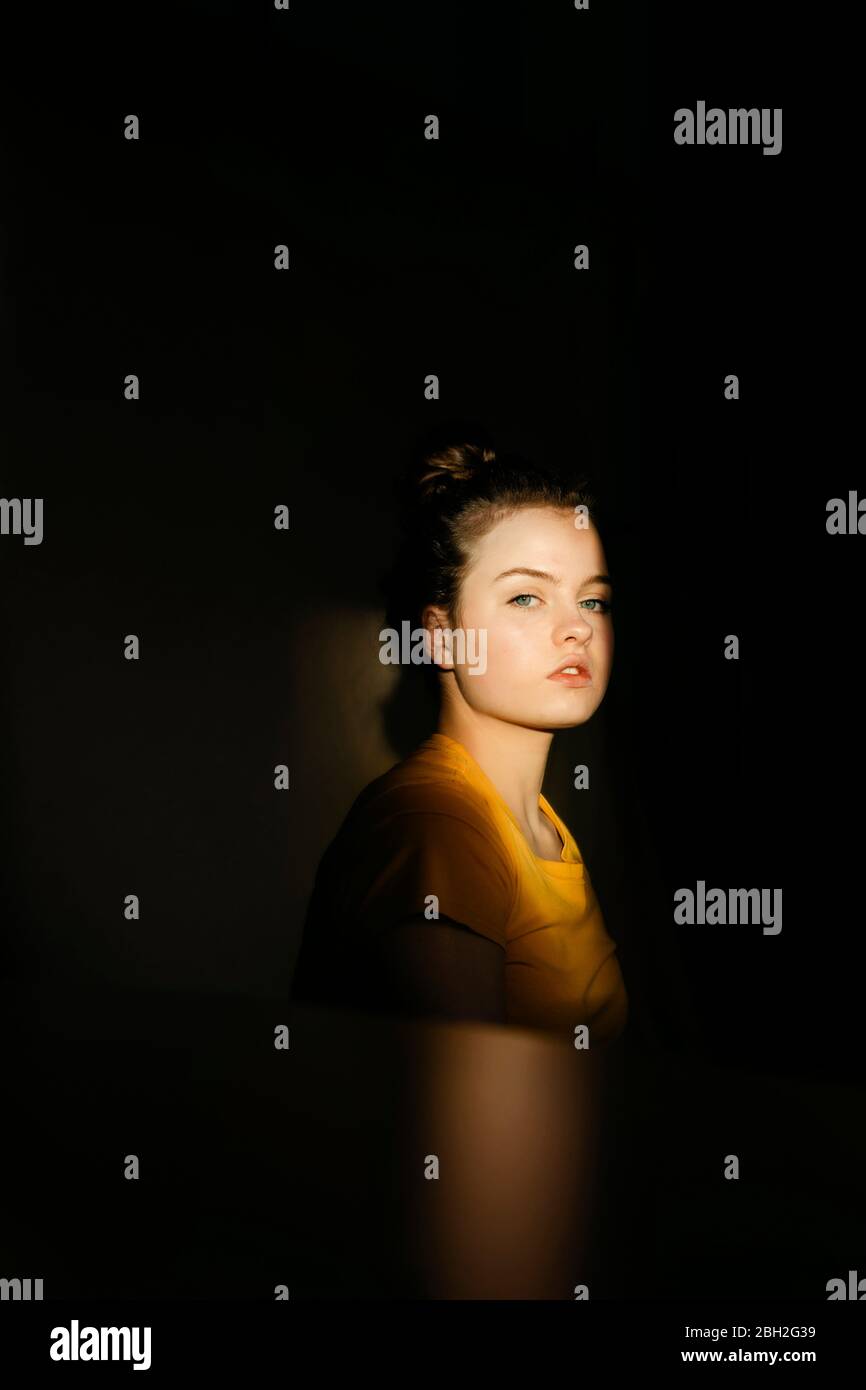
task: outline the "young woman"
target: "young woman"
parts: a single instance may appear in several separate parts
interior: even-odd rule
[[[408,519],[402,578],[406,610],[419,624],[440,690],[438,729],[410,755],[362,790],[318,868],[295,975],[293,997],[362,1010],[492,1022],[549,1030],[569,1039],[585,1023],[590,1047],[620,1035],[627,1018],[627,999],[616,953],[578,845],[541,790],[553,734],[588,721],[606,694],[614,647],[610,580],[589,494],[512,455],[498,460],[490,449],[464,444],[429,454],[416,478],[416,504]]]

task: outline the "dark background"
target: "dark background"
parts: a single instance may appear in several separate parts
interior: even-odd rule
[[[634,1013],[623,1043],[619,1199],[609,1198],[615,1253],[598,1277],[602,1295],[718,1291],[822,1297],[826,1279],[863,1265],[862,914],[860,907],[860,538],[826,535],[826,500],[863,484],[853,451],[835,446],[827,417],[847,371],[820,315],[842,277],[844,228],[827,256],[821,238],[831,184],[815,126],[793,100],[787,7],[591,5],[303,6],[200,4],[98,14],[39,12],[7,58],[3,102],[2,352],[5,382],[0,495],[44,498],[44,544],[1,537],[3,926],[0,948],[14,1142],[4,1149],[5,1181],[29,1196],[7,1233],[4,1265],[45,1268],[63,1288],[103,1288],[174,1293],[159,1244],[181,1210],[195,1213],[184,1247],[184,1278],[245,1293],[270,1278],[271,1188],[259,1186],[260,1224],[234,1219],[237,1171],[255,1188],[256,1143],[246,1135],[242,1170],[230,1117],[285,1005],[315,863],[361,786],[409,750],[425,716],[394,699],[377,661],[378,587],[394,537],[393,479],[424,429],[474,420],[504,448],[590,471],[601,498],[616,596],[617,653],[609,694],[591,725],[556,738],[546,790],[580,841],[619,950]],[[706,104],[784,108],[783,149],[675,146],[673,111]],[[673,926],[672,894],[696,884],[784,889],[783,929]],[[92,1160],[103,1138],[160,1152],[159,1182],[110,1208]],[[48,1227],[33,1217],[47,1176],[103,1213],[83,1251],[71,1224]],[[205,1137],[224,1233],[187,1189]],[[193,1084],[216,1057],[248,1058],[240,1080]],[[740,1152],[747,1182],[720,1185],[718,1154]],[[569,791],[574,763],[591,764],[591,793]],[[141,636],[142,660],[122,660],[125,634]],[[590,272],[572,269],[575,243],[590,244]],[[138,1222],[135,1261],[115,1227]],[[123,400],[126,373],[141,376],[142,400]],[[274,244],[290,245],[291,270],[273,270]],[[128,112],[141,118],[140,142],[121,138]],[[273,767],[290,766],[291,791],[273,790]],[[121,915],[128,892],[141,895],[141,921]],[[291,507],[291,531],[272,529],[277,504]],[[440,115],[441,139],[422,139],[427,113]],[[440,375],[441,400],[423,399],[427,373]],[[739,374],[741,400],[723,399],[727,373]],[[740,636],[740,661],[723,660],[727,634]]]

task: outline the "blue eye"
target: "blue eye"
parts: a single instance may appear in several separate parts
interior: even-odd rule
[[[610,601],[596,598],[592,598],[582,601],[585,603],[594,603],[600,605],[599,608],[591,610],[593,612],[599,612],[607,615],[612,609],[612,602]]]
[[[589,604],[599,605],[589,610],[591,612],[606,615],[612,611],[612,602],[599,598],[590,598],[582,601],[582,605]],[[522,602],[522,600],[531,600],[535,599],[538,603],[542,602],[539,596],[525,593],[514,596],[509,601],[509,605],[526,609],[532,606],[530,602]]]

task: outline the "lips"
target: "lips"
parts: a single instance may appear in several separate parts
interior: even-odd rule
[[[550,675],[552,677],[565,673],[577,674],[588,677],[591,673],[588,664],[584,661],[576,659],[563,661]]]
[[[584,688],[592,685],[592,678],[590,670],[586,663],[576,660],[569,662],[564,662],[547,678],[556,683],[571,688]]]

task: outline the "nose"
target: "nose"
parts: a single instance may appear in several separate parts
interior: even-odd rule
[[[582,646],[586,644],[593,631],[592,626],[585,612],[581,610],[572,614],[559,625],[556,635],[558,641],[563,641],[573,640]]]

